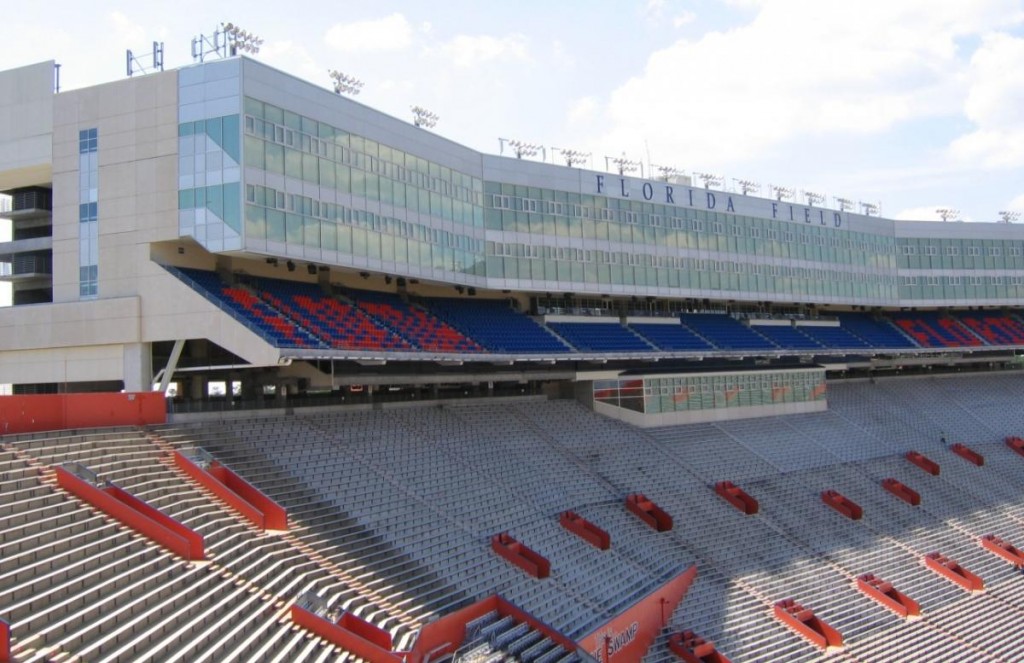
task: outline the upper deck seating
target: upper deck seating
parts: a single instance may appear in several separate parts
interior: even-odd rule
[[[799,330],[826,348],[837,349],[863,349],[872,347],[868,343],[841,326],[824,326],[800,325]]]
[[[346,293],[356,302],[357,306],[381,323],[394,331],[420,349],[429,351],[442,352],[477,353],[485,351],[483,347],[454,328],[421,308],[409,304],[395,294],[365,291],[350,291]]]
[[[682,314],[681,319],[682,323],[696,332],[720,349],[727,350],[776,350],[777,346],[762,335],[727,314]]]
[[[379,350],[408,350],[413,347],[409,342],[373,321],[371,317],[358,308],[327,295],[317,285],[274,279],[257,279],[257,284],[262,298],[328,342],[332,348]]]
[[[982,341],[967,330],[955,319],[951,317],[941,316],[936,312],[918,312],[916,313],[896,313],[892,316],[895,323],[923,347],[971,347],[984,345]]]
[[[617,352],[651,352],[654,348],[630,330],[617,322],[601,323],[552,322],[547,325],[580,351]]]
[[[324,348],[328,346],[311,333],[249,291],[244,288],[227,286],[220,279],[216,273],[202,270],[168,267],[170,271],[191,285],[207,298],[277,347],[316,348]]]
[[[631,323],[629,327],[660,349],[667,351],[681,351],[704,350],[712,349],[712,345],[685,326],[681,324]]]
[[[823,347],[820,343],[803,333],[801,329],[797,329],[790,325],[781,326],[773,325],[755,325],[756,331],[766,337],[773,342],[783,348],[798,350],[814,350]]]
[[[959,320],[974,332],[993,345],[1024,345],[1024,324],[1015,318],[1008,315],[977,312],[958,313]]]
[[[894,328],[888,319],[882,318],[876,318],[864,313],[837,313],[842,328],[862,339],[873,348],[882,349],[890,349],[913,348],[917,346],[910,340]]]
[[[525,353],[565,353],[571,350],[541,325],[528,316],[514,310],[504,301],[481,299],[431,298],[426,305],[430,311],[453,327],[467,335],[492,352]]]

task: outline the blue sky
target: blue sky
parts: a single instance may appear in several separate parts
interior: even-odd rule
[[[61,63],[65,89],[123,78],[126,47],[145,54],[153,40],[164,41],[167,68],[189,64],[191,37],[212,31],[222,21],[233,21],[266,39],[258,59],[327,88],[329,67],[366,81],[359,101],[406,119],[411,105],[423,105],[441,116],[435,132],[477,149],[498,153],[499,137],[593,152],[593,166],[603,169],[606,155],[725,177],[728,187],[740,178],[782,186],[855,200],[881,204],[883,216],[934,220],[937,207],[957,208],[965,221],[993,221],[1001,210],[1024,210],[1024,0],[660,0],[565,2],[343,2],[249,3],[174,2],[27,2],[6,16],[0,70],[51,58]]]

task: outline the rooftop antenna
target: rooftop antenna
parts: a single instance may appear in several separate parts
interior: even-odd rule
[[[412,106],[411,108],[414,118],[414,123],[416,127],[426,128],[429,129],[435,127],[439,119],[438,115],[420,106]]]
[[[758,182],[747,179],[739,179],[733,178],[736,185],[738,185],[743,196],[748,195],[749,192],[760,192],[761,186]]]
[[[848,211],[854,208],[854,202],[849,199],[841,197],[835,197],[834,200],[840,211]]]
[[[148,66],[142,60],[135,56],[131,49],[126,50],[126,72],[128,77],[132,77],[134,73],[139,73],[146,74],[164,70],[164,43],[153,41],[152,48],[151,60]]]
[[[54,90],[55,94],[60,92],[60,70],[62,65],[59,63],[54,63]]]
[[[804,194],[807,200],[808,206],[812,207],[825,201],[826,197],[822,194],[814,192],[809,191],[805,191]]]
[[[877,216],[879,213],[879,206],[874,203],[860,202],[859,204],[862,210],[862,213],[867,216]]]
[[[606,165],[606,169],[610,169],[610,164],[614,164],[619,175],[635,172],[638,170],[643,178],[643,166],[642,162],[627,159],[624,152],[621,157],[605,157]]]
[[[328,74],[333,82],[333,89],[336,94],[341,95],[346,94],[352,96],[360,95],[361,89],[364,85],[363,81],[351,76],[336,70],[328,70]]]
[[[588,152],[579,151],[574,149],[565,149],[554,147],[552,147],[552,152],[558,152],[568,167],[572,167],[586,163],[591,160],[592,154]]]
[[[724,183],[724,177],[720,175],[702,172],[693,172],[694,176],[704,182],[705,189],[709,189],[713,185],[717,188],[721,188]]]
[[[997,213],[1000,215],[1000,223],[1008,224],[1017,222],[1021,218],[1022,214],[1020,211],[1012,211],[1004,210]]]
[[[950,220],[956,221],[959,220],[960,211],[952,208],[937,208],[935,211],[944,223]]]
[[[500,154],[504,154],[504,146],[507,144],[513,151],[517,159],[521,159],[524,157],[531,157],[536,156],[539,152],[543,155],[542,159],[546,161],[546,150],[543,146],[514,139],[499,138]]]

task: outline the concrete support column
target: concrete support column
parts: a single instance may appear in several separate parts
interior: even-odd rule
[[[133,343],[123,345],[123,378],[125,390],[129,392],[140,392],[151,391],[153,374],[152,363],[152,347],[150,343]]]

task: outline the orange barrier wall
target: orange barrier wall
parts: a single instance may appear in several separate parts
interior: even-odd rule
[[[10,625],[4,620],[0,619],[0,663],[7,663],[11,660],[10,653]]]
[[[287,518],[285,510],[248,483],[220,464],[214,463],[209,472],[194,463],[181,453],[176,451],[173,456],[177,467],[208,489],[260,529],[287,529]]]
[[[209,473],[220,481],[226,486],[262,512],[264,517],[264,525],[266,529],[281,530],[288,530],[286,510],[270,498],[236,474],[222,465],[215,463],[209,469]]]
[[[347,613],[335,624],[293,603],[291,610],[291,618],[294,623],[365,660],[377,663],[402,663],[404,657],[391,651],[391,638],[386,632],[359,618]]]
[[[628,663],[641,660],[662,630],[676,608],[688,591],[697,574],[697,566],[691,566],[648,595],[583,638],[578,643],[580,648],[601,663]]]
[[[55,472],[58,483],[62,488],[150,539],[165,548],[187,560],[204,560],[203,538],[188,528],[120,489],[115,487],[113,491],[102,490],[72,474],[63,468],[57,467]]]
[[[90,393],[0,396],[0,435],[40,431],[113,426],[136,426],[166,423],[166,408],[164,395],[156,392],[138,392],[134,393]]]

